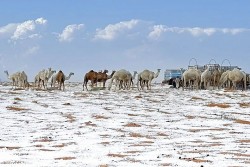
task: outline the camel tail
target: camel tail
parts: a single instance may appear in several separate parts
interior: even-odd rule
[[[88,81],[86,76],[84,77],[83,86],[83,92],[84,90],[84,85],[86,88],[86,90],[88,90],[87,87],[87,83]]]

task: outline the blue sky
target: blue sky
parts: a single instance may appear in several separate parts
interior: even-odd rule
[[[163,73],[165,69],[187,67],[191,58],[195,58],[200,66],[206,64],[213,58],[220,65],[224,59],[228,59],[232,65],[237,65],[245,71],[250,72],[249,64],[250,60],[250,1],[246,0],[128,0],[52,0],[35,1],[24,0],[2,0],[0,4],[0,66],[1,70],[0,75],[1,80],[7,80],[3,71],[8,69],[10,73],[24,70],[28,75],[29,81],[33,81],[36,74],[41,70],[50,67],[56,70],[62,70],[66,74],[73,71],[76,75],[72,77],[72,81],[82,81],[84,74],[92,69],[98,71],[107,69],[111,72],[113,70],[126,69],[132,72],[136,70],[139,72],[145,69],[156,71],[159,67],[163,70],[158,80],[163,80]],[[230,65],[225,60],[223,65]],[[192,60],[191,65],[196,64]]]

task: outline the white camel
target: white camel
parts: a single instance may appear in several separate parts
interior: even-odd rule
[[[8,79],[12,81],[12,87],[14,87],[18,86],[19,74],[21,72],[12,73],[14,74],[9,75],[8,71],[7,70],[3,72],[7,75],[7,77]]]
[[[204,89],[207,89],[210,85],[210,83],[213,77],[213,75],[209,68],[208,68],[203,72],[202,72],[201,76],[200,89],[202,85],[203,82],[204,84]]]
[[[244,88],[246,91],[246,73],[243,72],[236,68],[232,69],[234,70],[228,72],[224,78],[222,79],[222,83],[224,83],[228,80],[230,80],[233,84],[233,89],[236,89],[237,87],[237,83],[242,83],[243,85],[242,91]]]
[[[138,78],[137,85],[138,90],[140,90],[140,87],[143,91],[145,84],[147,85],[147,89],[150,90],[151,90],[151,84],[153,79],[158,77],[161,69],[157,69],[157,71],[155,74],[153,71],[145,70],[138,74]]]
[[[59,73],[55,74],[51,77],[51,88],[52,86],[55,87],[56,81],[56,79],[58,74]],[[69,80],[72,75],[74,75],[73,71],[72,73],[71,71],[68,76],[65,76],[64,74],[65,80]]]
[[[20,74],[19,72],[18,81],[19,79],[18,83],[19,81],[19,86],[23,87],[24,88],[29,87],[28,78],[25,72],[23,70]]]
[[[216,87],[217,87],[218,90],[220,85],[219,84],[219,83],[222,72],[218,69],[217,68],[212,72],[213,78],[212,77],[213,81],[213,88]]]
[[[130,72],[126,70],[122,69],[120,70],[115,72],[111,79],[110,84],[108,88],[110,90],[112,86],[113,81],[115,80],[116,82],[116,87],[119,87],[119,89],[121,88],[120,85],[120,83],[123,83],[124,84],[124,88],[123,86],[124,90],[125,88],[130,89],[131,82],[132,76]],[[127,87],[125,86],[126,82],[128,86]]]
[[[227,76],[230,71],[231,70],[226,70],[228,71],[223,72],[221,75],[219,82],[219,86],[222,87],[226,87],[230,85],[230,81],[229,81]]]
[[[183,87],[183,91],[185,87],[186,89],[187,87],[187,83],[188,81],[188,86],[190,87],[192,86],[191,82],[193,81],[194,83],[194,87],[195,85],[196,89],[198,89],[201,76],[201,72],[199,70],[192,68],[191,68],[187,70],[183,73],[182,77]]]
[[[52,70],[50,69],[52,68],[48,68],[48,70],[43,70],[38,73],[35,77],[35,83],[38,82],[38,87],[40,87],[40,82],[44,83],[43,84],[44,89],[47,89],[47,85],[48,81],[50,78],[56,71]]]

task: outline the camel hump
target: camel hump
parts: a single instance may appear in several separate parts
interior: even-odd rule
[[[94,70],[90,70],[89,72],[94,72]]]

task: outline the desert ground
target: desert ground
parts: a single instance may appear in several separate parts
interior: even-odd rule
[[[0,166],[45,166],[76,166],[97,167],[166,166],[193,167],[245,167],[250,166],[250,91],[232,90],[184,90],[171,88],[167,85],[156,84],[152,85],[152,90],[139,91],[135,88],[131,90],[102,90],[82,91],[82,83],[67,83],[65,91],[55,90],[13,89],[11,84],[0,84],[0,119],[1,123],[0,140]]]

